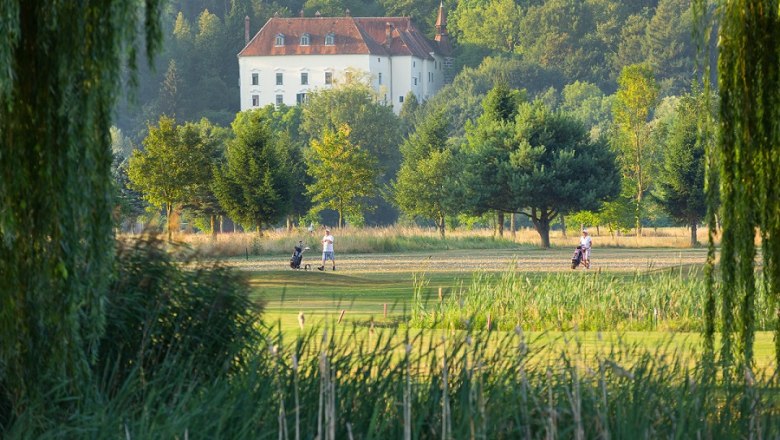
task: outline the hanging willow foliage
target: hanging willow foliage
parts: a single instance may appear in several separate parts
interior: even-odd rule
[[[711,353],[714,349],[715,317],[715,299],[720,299],[722,335],[720,361],[725,365],[732,365],[735,361],[748,367],[752,364],[755,327],[756,255],[755,236],[760,232],[762,247],[762,278],[765,287],[778,305],[780,286],[780,148],[780,0],[718,0],[715,16],[719,26],[718,92],[720,96],[719,118],[720,122],[718,145],[709,158],[718,165],[722,238],[720,261],[720,283],[714,283],[714,247],[711,239],[708,261],[708,288],[706,346]],[[710,183],[709,190],[710,213],[708,219],[711,236],[715,227],[715,188]],[[700,21],[705,19],[708,0],[695,0]],[[776,356],[780,362],[780,319],[775,336]],[[711,183],[716,170],[711,166],[708,175]]]
[[[155,52],[159,45],[161,0],[130,1],[126,0],[0,0],[0,417],[20,410],[22,403],[44,397],[80,396],[104,321],[102,310],[112,264],[112,208],[110,174],[111,156],[109,130],[114,103],[121,86],[121,68],[126,61],[133,69],[141,33],[140,18],[144,17],[147,54]],[[49,394],[53,390],[62,390],[62,394]]]

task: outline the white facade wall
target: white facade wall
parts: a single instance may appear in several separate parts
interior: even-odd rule
[[[287,105],[297,105],[297,94],[308,93],[314,89],[331,86],[325,83],[326,72],[331,72],[333,80],[337,82],[347,69],[367,72],[381,102],[391,105],[396,114],[400,112],[402,105],[401,98],[412,90],[420,102],[430,98],[444,85],[444,74],[441,57],[435,56],[435,60],[425,60],[410,56],[384,56],[359,54],[357,55],[292,55],[239,57],[240,89],[241,111],[277,103],[277,95],[281,95],[282,102]],[[282,73],[283,85],[276,85],[276,73]],[[308,73],[308,84],[301,84],[301,73]],[[253,84],[253,74],[257,75],[257,85]]]
[[[349,68],[361,71],[369,71],[369,55],[346,55],[334,56],[312,55],[287,55],[285,56],[239,57],[240,91],[241,111],[277,103],[277,95],[281,95],[283,103],[290,106],[297,104],[297,94],[308,93],[316,88],[331,87],[325,83],[326,77],[326,72],[331,72],[334,82]],[[301,73],[308,73],[308,84],[301,84]],[[258,74],[258,85],[252,85],[253,74]],[[277,72],[282,75],[282,85],[277,85]],[[257,106],[253,102],[253,97],[257,97]]]

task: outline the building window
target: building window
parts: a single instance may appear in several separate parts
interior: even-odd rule
[[[310,39],[310,34],[306,33],[300,37],[300,45],[303,46],[309,46],[311,38]]]
[[[326,35],[325,40],[325,45],[334,45],[335,35],[332,33],[330,33]]]
[[[404,96],[399,96],[399,102],[402,103],[404,102]]]
[[[252,106],[254,107],[258,107],[259,105],[259,95],[252,95]]]
[[[276,97],[276,105],[282,105],[283,103],[283,95],[281,94],[277,94]]]
[[[252,73],[251,82],[252,85],[258,85],[259,83],[259,74],[257,73]]]
[[[278,34],[277,33],[275,40],[275,46],[283,46],[285,43],[285,38],[284,34],[280,34],[282,33]]]
[[[416,67],[416,61],[413,61],[413,67]]]
[[[414,77],[413,79],[413,83],[416,87],[418,83],[418,81],[417,77]]]
[[[305,93],[298,93],[296,96],[296,103],[300,105],[301,104],[305,103],[307,99],[307,94]]]
[[[382,72],[378,73],[378,84],[381,85],[382,85],[382,73],[380,73]]]
[[[301,75],[301,85],[308,85],[308,73],[306,72],[302,72]]]
[[[276,73],[276,85],[283,85],[283,73]]]
[[[325,72],[325,84],[328,85],[332,84],[333,74],[332,72]]]
[[[378,63],[381,63],[381,58],[378,57],[377,60]]]

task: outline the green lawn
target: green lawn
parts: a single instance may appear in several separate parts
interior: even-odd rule
[[[231,264],[250,272],[255,295],[266,303],[264,319],[268,325],[280,325],[284,332],[293,335],[299,332],[298,315],[304,313],[306,327],[336,322],[343,309],[344,315],[340,326],[348,328],[355,324],[369,328],[371,320],[376,328],[395,327],[405,320],[412,298],[414,278],[423,274],[428,282],[428,295],[435,301],[440,287],[444,295],[461,282],[468,283],[476,271],[497,272],[515,267],[532,277],[546,272],[571,271],[568,265],[571,254],[569,249],[525,249],[452,251],[337,256],[337,271],[295,271],[285,267],[287,262],[278,258],[264,257],[231,260]],[[605,249],[594,251],[593,270],[632,275],[637,271],[648,272],[683,266],[700,265],[704,260],[706,249]],[[662,344],[671,344],[694,354],[699,347],[700,335],[691,333],[673,334],[666,332],[638,332],[614,333],[580,332],[577,337],[590,352],[610,346],[619,338],[624,343],[645,345],[651,350]],[[756,341],[756,357],[759,365],[768,365],[773,356],[773,345],[771,332],[759,332]],[[550,330],[540,337],[538,333],[531,336],[541,343],[554,345],[565,344],[570,335]],[[306,261],[316,267],[316,254],[308,254]],[[384,317],[385,304],[388,312]]]

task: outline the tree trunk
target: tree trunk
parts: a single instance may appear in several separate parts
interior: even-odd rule
[[[439,230],[441,240],[445,239],[445,218],[443,215],[439,215],[439,220],[437,225]]]
[[[536,230],[539,234],[541,239],[541,247],[545,249],[549,249],[550,245],[549,233],[550,229],[550,220],[549,213],[545,208],[538,212],[536,208],[532,208],[530,218]]]
[[[219,233],[222,234],[224,233],[224,216],[220,215],[219,218]]]
[[[210,218],[211,236],[212,240],[215,240],[217,236],[216,221],[216,215],[211,215]]]
[[[560,220],[562,232],[562,236],[565,237],[567,237],[566,227],[564,214],[562,212],[560,215]]]
[[[288,232],[291,232],[293,228],[293,224],[291,215],[287,215],[286,218],[286,228]]]
[[[170,204],[166,204],[166,215],[167,231],[168,241],[171,242],[172,240],[172,224],[173,220],[172,218],[173,208],[172,204],[168,203]]]
[[[697,238],[697,223],[698,222],[694,221],[690,223],[691,237],[691,247],[695,247],[699,245]]]
[[[511,213],[510,222],[511,234],[513,241],[516,239],[516,214],[517,213],[513,212]]]
[[[540,236],[541,240],[541,244],[542,248],[546,249],[550,249],[550,240],[549,236],[550,228],[550,219],[543,215],[539,220],[534,222],[536,229]]]
[[[497,220],[498,234],[500,238],[503,238],[504,228],[504,212],[502,211],[497,211]]]

